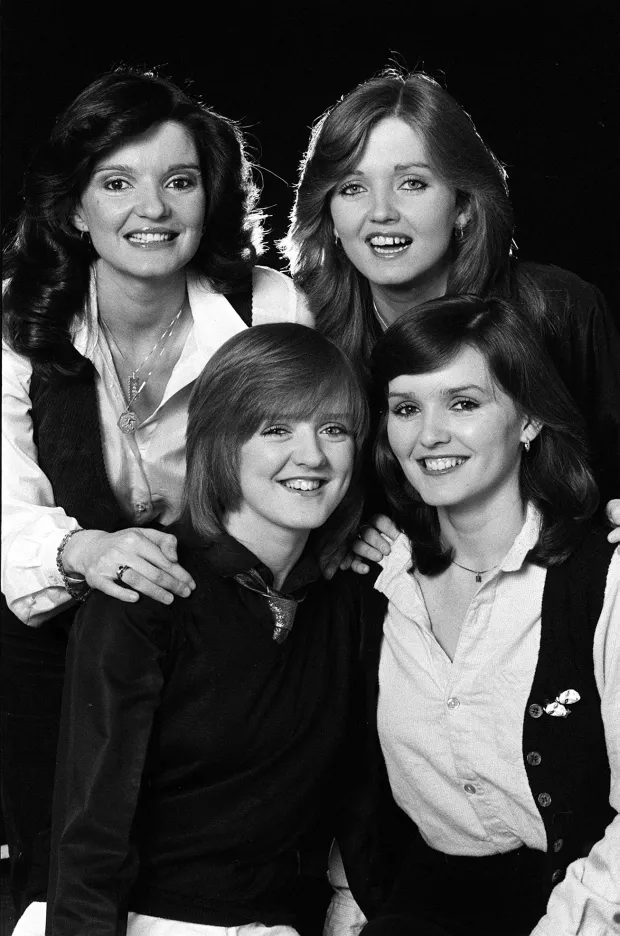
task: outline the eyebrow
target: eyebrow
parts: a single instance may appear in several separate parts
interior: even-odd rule
[[[412,169],[425,169],[431,171],[432,167],[428,164],[423,162],[413,162],[405,164],[394,164],[393,171],[397,172],[408,171]],[[348,175],[354,175],[363,176],[367,175],[363,171],[356,169],[352,169]]]
[[[132,175],[135,171],[135,167],[123,164],[106,164],[95,169],[93,175],[106,171],[111,171],[124,172]],[[166,173],[184,170],[193,170],[200,171],[200,166],[195,163],[179,163],[177,164],[173,164],[165,170]]]
[[[443,396],[448,397],[475,390],[483,394],[488,393],[488,389],[475,384],[469,384],[462,386],[453,388],[449,388],[442,392]],[[394,391],[388,393],[388,398],[405,398],[413,395],[409,392],[405,391]]]

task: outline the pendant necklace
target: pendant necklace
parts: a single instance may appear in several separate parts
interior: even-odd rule
[[[483,574],[484,575],[495,570],[499,567],[496,565],[486,570],[478,570],[472,569],[463,565],[459,563],[454,560],[451,560],[451,564],[455,565],[458,567],[475,575],[475,579],[477,583],[481,583]]]
[[[185,303],[185,298],[181,307],[147,355],[137,367],[132,369],[128,381],[128,401],[126,409],[120,415],[117,424],[123,433],[128,434],[134,433],[137,426],[137,416],[131,408],[136,399],[144,389],[158,362],[165,351],[167,343],[182,313]],[[129,368],[128,362],[111,331],[100,315],[100,321],[106,334],[110,337],[120,356]],[[149,372],[141,382],[139,372],[155,352],[160,345],[162,346]]]
[[[375,314],[378,320],[384,331],[386,331],[389,327],[389,322],[388,324],[379,311],[376,303],[373,299],[373,306]]]

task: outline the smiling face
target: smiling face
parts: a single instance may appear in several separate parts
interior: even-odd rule
[[[239,476],[242,500],[238,509],[230,512],[225,522],[226,529],[235,537],[240,530],[244,541],[276,536],[286,531],[304,535],[323,525],[344,497],[350,482],[354,465],[355,443],[349,418],[336,409],[330,412],[323,408],[307,419],[295,420],[285,418],[263,425],[240,447]]]
[[[88,232],[99,258],[99,270],[115,277],[164,278],[175,274],[187,264],[197,251],[201,239],[205,212],[205,193],[196,147],[190,135],[182,125],[169,121],[155,126],[148,131],[114,150],[97,163],[74,214],[74,223],[78,230]]]
[[[350,261],[373,286],[411,290],[412,298],[441,296],[445,292],[450,263],[451,241],[455,225],[465,224],[465,213],[457,209],[455,191],[437,177],[431,165],[421,136],[399,117],[388,117],[377,123],[370,133],[359,164],[337,186],[331,198],[330,209],[335,230]]]
[[[519,498],[519,469],[523,443],[534,438],[538,431],[525,415],[520,415],[514,403],[494,382],[483,355],[473,347],[466,347],[444,368],[426,374],[402,375],[389,382],[388,442],[406,477],[425,503],[438,508],[484,507],[514,501]]]

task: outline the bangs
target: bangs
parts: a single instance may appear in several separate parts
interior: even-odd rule
[[[281,420],[286,421],[304,421],[319,416],[327,422],[331,420],[345,422],[359,444],[363,441],[367,431],[367,409],[365,400],[353,376],[345,371],[341,371],[305,381],[297,380],[293,386],[280,385],[277,393],[270,394],[271,400],[257,400],[253,409],[255,431],[266,423],[276,423]]]

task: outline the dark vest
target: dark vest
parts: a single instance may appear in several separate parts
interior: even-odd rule
[[[540,650],[529,697],[523,716],[523,749],[524,763],[533,796],[544,823],[547,838],[546,879],[549,890],[564,877],[566,868],[574,859],[586,855],[616,815],[609,803],[610,775],[599,696],[594,676],[593,639],[603,603],[606,578],[614,547],[606,541],[605,532],[597,530],[590,533],[564,564],[548,570],[543,594]],[[367,670],[365,692],[367,709],[366,730],[355,740],[363,759],[356,757],[351,794],[344,806],[339,840],[351,890],[367,917],[372,918],[385,898],[401,858],[407,819],[393,801],[377,734],[378,664],[387,598],[368,589],[365,619]],[[571,714],[555,718],[544,709],[568,688],[578,692],[581,700],[565,707]]]

